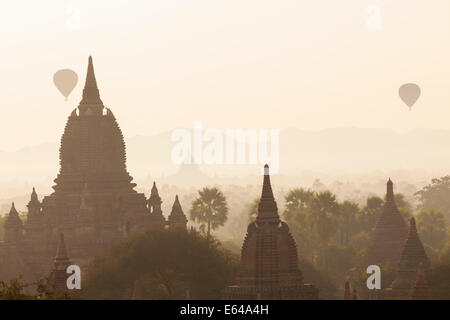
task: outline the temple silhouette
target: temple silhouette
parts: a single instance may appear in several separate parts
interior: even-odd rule
[[[371,234],[369,247],[365,257],[365,266],[372,265],[383,265],[389,262],[389,263],[396,266],[399,262],[404,244],[408,233],[407,227],[399,211],[395,202],[393,188],[393,183],[390,178],[387,183],[386,199],[382,213],[378,219],[374,229]]]
[[[249,224],[244,242],[242,247],[241,268],[235,285],[227,287],[223,293],[224,299],[318,299],[319,290],[312,285],[303,283],[303,277],[298,265],[297,247],[286,223],[280,220],[277,205],[274,198],[270,182],[269,167],[265,164],[262,193],[258,207],[258,213],[255,221]]]
[[[65,270],[72,263],[83,268],[92,258],[105,252],[108,248],[142,229],[159,229],[170,228],[177,231],[185,231],[188,222],[177,195],[167,220],[161,209],[162,200],[154,182],[149,198],[134,190],[136,186],[126,168],[126,148],[121,130],[111,110],[105,107],[100,97],[91,56],[89,57],[86,80],[81,101],[69,116],[61,139],[60,152],[60,170],[55,180],[54,192],[39,201],[36,191],[32,190],[26,218],[23,222],[13,203],[4,225],[4,238],[0,245],[0,281],[21,277],[29,283],[48,277],[50,283],[63,292],[67,277]],[[242,246],[240,270],[233,285],[226,287],[222,292],[223,299],[319,299],[319,291],[314,285],[305,283],[298,265],[298,254],[296,244],[287,224],[280,219],[270,180],[269,168],[266,164],[264,171],[263,185],[256,220],[248,225],[247,233]],[[390,286],[370,295],[374,299],[428,299],[430,295],[426,277],[430,270],[430,263],[417,232],[414,217],[410,222],[409,230],[398,209],[394,198],[393,183],[390,179],[387,183],[386,200],[383,210],[371,234],[369,247],[363,261],[358,267],[358,272],[370,265],[384,265],[388,262],[398,267],[396,277]],[[357,300],[358,296],[355,288],[351,291],[350,282],[345,281],[343,300]],[[140,299],[140,288],[135,284],[133,298]]]
[[[105,107],[100,97],[94,70],[92,57],[89,57],[86,79],[81,101],[76,109],[70,114],[61,139],[60,152],[60,170],[55,180],[54,191],[40,202],[34,188],[29,202],[26,220],[23,224],[13,203],[5,224],[4,242],[0,244],[0,279],[11,279],[22,275],[25,281],[35,281],[50,274],[58,242],[63,241],[62,245],[70,254],[72,263],[82,266],[95,256],[141,228],[164,228],[173,226],[177,228],[186,228],[187,220],[176,197],[174,209],[168,221],[164,217],[161,210],[161,201],[155,183],[148,201],[145,195],[134,190],[135,185],[126,168],[126,151],[122,132],[111,110]],[[64,240],[59,239],[64,233]]]

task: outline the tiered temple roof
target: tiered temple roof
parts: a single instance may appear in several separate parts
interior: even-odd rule
[[[176,195],[174,203],[170,214],[168,218],[168,222],[169,228],[176,229],[181,229],[185,230],[188,221],[183,211],[177,195]]]
[[[64,292],[68,290],[67,285],[67,279],[69,275],[66,272],[67,268],[71,263],[68,257],[63,234],[60,234],[56,255],[53,261],[53,269],[51,273],[49,278],[49,282],[56,290],[60,292]]]
[[[407,240],[404,246],[400,261],[398,265],[398,270],[396,278],[392,284],[392,298],[407,299],[416,281],[419,265],[422,264],[423,266],[425,276],[429,273],[430,267],[430,262],[427,256],[418,234],[414,217],[410,221],[410,228]]]
[[[398,209],[394,199],[393,184],[389,178],[387,185],[386,201],[382,212],[371,235],[370,244],[365,257],[364,267],[371,265],[384,265],[389,261],[390,264],[396,265],[399,261],[402,250],[407,234],[407,227]]]
[[[23,224],[21,220],[13,202],[9,213],[4,225],[5,234],[4,235],[4,242],[7,244],[18,244],[22,240],[23,236]]]
[[[134,190],[135,185],[126,168],[126,158],[125,145],[121,130],[111,110],[105,107],[100,97],[95,76],[92,57],[89,57],[83,96],[77,108],[73,110],[69,117],[61,139],[60,154],[60,170],[55,180],[54,191],[51,195],[44,197],[41,204],[34,189],[29,203],[27,220],[23,228],[17,212],[13,206],[5,224],[5,232],[4,243],[0,245],[0,280],[22,276],[28,279],[38,280],[48,275],[48,270],[52,268],[51,261],[58,244],[60,234],[64,233],[72,259],[78,265],[83,265],[96,255],[101,254],[115,243],[128,236],[130,232],[149,225],[152,221],[145,195]]]
[[[162,212],[161,206],[162,202],[160,195],[159,197],[159,192],[154,181],[152,187],[150,196],[147,202],[149,213],[149,225],[153,227],[158,227],[163,229],[166,224],[166,220]]]
[[[249,224],[246,237],[242,248],[241,261],[241,266],[236,285],[228,287],[224,290],[223,297],[227,299],[318,299],[318,291],[313,285],[304,285],[302,274],[298,267],[297,247],[286,223],[281,221],[278,214],[277,205],[274,198],[271,186],[268,166],[266,164],[261,197],[256,220]]]

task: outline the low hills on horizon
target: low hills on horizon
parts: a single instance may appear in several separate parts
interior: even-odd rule
[[[450,161],[450,149],[445,147],[450,139],[450,131],[440,130],[417,129],[402,134],[390,129],[367,129],[350,127],[324,129],[319,131],[308,131],[295,128],[280,130],[280,168],[278,177],[281,184],[292,185],[298,182],[299,186],[311,184],[313,180],[350,182],[360,184],[382,183],[389,176],[395,180],[421,188],[430,182],[431,178],[446,175]],[[238,184],[242,185],[260,183],[260,165],[205,165],[193,166],[189,170],[189,164],[182,169],[171,161],[171,152],[176,143],[171,140],[171,132],[166,132],[149,136],[134,136],[125,138],[128,170],[138,184],[155,180],[160,184],[191,186],[199,184]],[[14,152],[0,152],[0,201],[29,192],[33,186],[39,187],[42,192],[51,192],[51,187],[59,169],[59,142],[52,142],[20,149]],[[142,188],[150,188],[145,184]]]

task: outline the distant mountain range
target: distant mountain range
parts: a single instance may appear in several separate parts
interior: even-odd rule
[[[401,188],[412,192],[428,183],[431,178],[448,174],[450,162],[450,148],[446,148],[450,140],[450,131],[420,129],[402,133],[387,129],[366,129],[346,127],[329,129],[318,131],[307,131],[294,128],[285,129],[280,132],[280,176],[275,180],[284,185],[309,185],[317,178],[329,183],[336,181],[355,183],[354,188],[365,188],[365,192],[383,192],[385,180],[389,175],[400,182]],[[161,184],[192,186],[210,184],[256,184],[260,182],[259,176],[262,165],[176,165],[171,162],[171,152],[176,143],[171,141],[171,132],[167,132],[151,136],[136,136],[126,138],[128,170],[141,188],[149,188],[151,181],[156,180]],[[4,212],[14,198],[24,205],[33,186],[37,186],[39,194],[48,194],[59,169],[59,143],[55,142],[24,148],[14,152],[0,152],[0,204]]]
[[[448,170],[450,163],[450,150],[447,146],[450,141],[450,131],[426,130],[420,129],[404,133],[400,133],[387,129],[366,129],[346,127],[329,129],[318,131],[306,131],[293,128],[282,130],[280,134],[280,174],[296,175],[306,171],[336,172],[408,169]],[[55,142],[29,147],[13,152],[0,152],[0,175],[3,182],[14,180],[23,181],[41,180],[55,177],[59,166],[58,153],[59,143]],[[178,165],[171,163],[171,151],[175,144],[171,139],[171,132],[150,136],[134,136],[126,139],[128,168],[132,175],[136,177],[171,175],[178,171]],[[212,175],[228,175],[257,174],[256,169],[261,165],[201,165],[202,170]]]

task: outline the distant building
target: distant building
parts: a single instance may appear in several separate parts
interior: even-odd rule
[[[286,223],[281,221],[271,187],[269,172],[269,168],[266,164],[262,193],[258,208],[258,213],[255,221],[249,224],[246,237],[242,248],[241,265],[239,274],[236,280],[236,285],[227,287],[223,292],[223,299],[318,299],[318,289],[312,285],[303,283],[302,273],[298,267],[298,260],[296,244]]]
[[[93,257],[104,252],[108,248],[135,231],[144,227],[164,228],[167,223],[161,211],[161,201],[154,183],[150,199],[146,199],[145,195],[134,190],[135,185],[126,168],[126,160],[125,145],[121,130],[111,110],[105,107],[100,97],[95,76],[92,58],[89,57],[86,79],[82,99],[77,108],[70,114],[61,139],[60,154],[60,170],[55,180],[54,191],[40,202],[34,189],[28,207],[27,219],[23,225],[13,204],[5,224],[5,239],[0,245],[0,280],[23,276],[28,281],[46,277],[52,268],[51,262],[62,232],[65,237],[65,245],[69,249],[73,263],[82,266]]]

